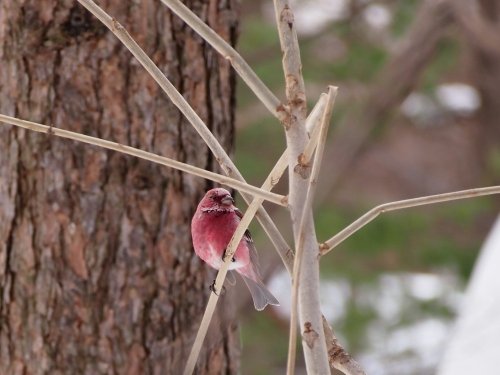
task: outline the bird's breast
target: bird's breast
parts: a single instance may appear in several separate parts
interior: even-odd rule
[[[213,267],[217,269],[222,265],[222,257],[239,223],[239,219],[236,214],[232,212],[221,214],[204,213],[202,212],[192,228],[193,242],[196,252],[208,263]],[[230,270],[237,269],[246,266],[250,260],[248,248],[244,238],[239,244],[236,252],[234,258],[229,267]]]

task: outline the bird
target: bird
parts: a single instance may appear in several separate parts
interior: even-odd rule
[[[199,203],[191,222],[191,232],[193,245],[196,255],[213,268],[217,270],[222,266],[226,249],[243,215],[239,209],[234,206],[234,200],[229,191],[223,188],[215,188],[208,191]],[[249,230],[247,230],[239,244],[229,266],[229,270],[234,270],[241,275],[251,294],[256,310],[261,311],[268,305],[279,306],[279,302],[266,287],[261,279],[256,249]]]

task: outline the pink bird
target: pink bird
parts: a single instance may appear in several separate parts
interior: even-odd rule
[[[198,256],[212,267],[218,270],[223,265],[223,258],[226,248],[242,217],[241,212],[234,205],[234,201],[230,193],[222,188],[216,188],[208,191],[200,202],[191,223],[191,231],[194,249]],[[268,304],[278,306],[279,302],[270,292],[261,280],[258,268],[257,253],[249,231],[247,230],[237,248],[228,270],[236,270],[243,278],[252,296],[255,308],[260,311]]]

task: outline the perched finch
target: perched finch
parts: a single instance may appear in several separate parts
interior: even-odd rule
[[[191,223],[191,231],[194,249],[198,256],[212,267],[218,269],[222,266],[225,250],[242,217],[242,213],[233,205],[234,201],[229,192],[222,188],[216,188],[208,191],[200,202]],[[228,270],[236,270],[243,278],[252,296],[255,308],[260,311],[264,309],[267,304],[279,305],[279,303],[262,282],[259,275],[257,253],[249,231],[247,229],[234,255]]]

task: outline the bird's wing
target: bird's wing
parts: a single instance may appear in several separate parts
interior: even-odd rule
[[[228,285],[234,286],[236,283],[236,279],[234,275],[233,271],[229,270],[226,275],[226,281],[230,284]]]
[[[248,229],[245,231],[244,238],[248,246],[251,263],[253,265],[253,269],[259,278],[260,280],[260,266],[259,262],[258,255],[253,239],[252,239],[250,231]],[[236,207],[235,212],[237,216],[239,216],[240,221],[243,216],[242,212],[238,209]]]
[[[254,242],[251,236],[251,234],[249,230],[247,229],[244,234],[244,237],[247,243],[249,243],[253,244]],[[238,209],[236,207],[235,212],[238,217],[239,217],[240,220],[240,222],[243,216],[242,212]]]

